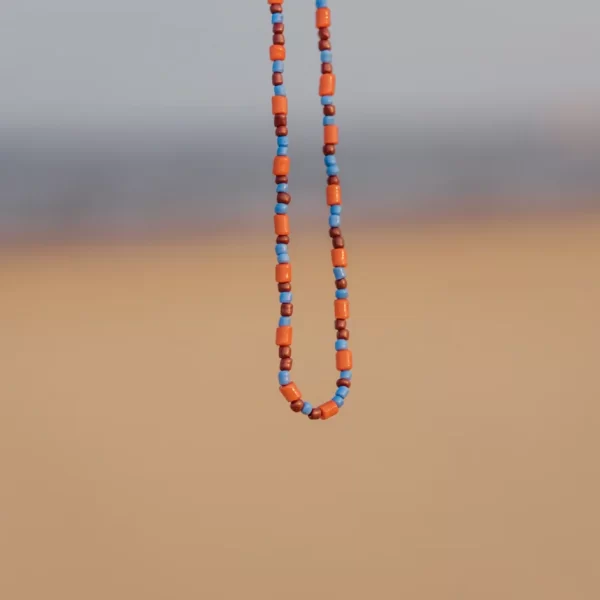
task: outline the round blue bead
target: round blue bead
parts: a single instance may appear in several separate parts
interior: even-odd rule
[[[276,255],[288,253],[287,252],[288,249],[286,244],[276,244],[275,249]]]
[[[334,103],[334,99],[333,96],[323,96],[322,95],[321,100],[322,105],[331,105]]]
[[[277,149],[277,155],[280,156],[287,156],[288,154],[288,147],[286,146],[279,146]]]
[[[334,176],[339,174],[340,170],[338,166],[337,165],[332,165],[327,167],[326,171],[328,176]]]
[[[335,117],[333,116],[325,116],[323,119],[323,124],[324,126],[333,125],[335,124]]]
[[[291,303],[292,301],[292,293],[290,292],[281,292],[279,296],[279,299],[280,303]]]
[[[288,211],[288,204],[278,203],[275,206],[275,210],[276,214],[286,214]]]
[[[331,215],[329,218],[329,226],[332,227],[339,227],[341,223],[341,217],[338,215]]]
[[[324,160],[325,166],[329,166],[337,164],[336,157],[333,155],[326,155],[324,158]]]
[[[327,0],[316,0],[316,8],[322,8],[327,7]]]
[[[348,395],[350,391],[348,387],[344,386],[340,386],[337,390],[336,395],[342,398],[346,398]]]
[[[278,146],[287,146],[289,145],[289,141],[287,136],[281,136],[277,137],[277,142]]]
[[[309,415],[311,412],[313,408],[311,404],[307,402],[305,402],[303,408],[301,412],[306,415]]]
[[[286,264],[290,263],[290,258],[288,254],[281,254],[277,255],[277,260],[279,264]]]
[[[287,193],[289,189],[289,185],[285,183],[281,183],[276,185],[276,192],[281,193],[279,192],[286,193]]]
[[[279,384],[283,386],[284,385],[286,385],[290,383],[290,375],[289,371],[280,371],[278,376]]]
[[[341,290],[336,290],[336,292],[335,294],[337,299],[344,299],[348,298],[349,294],[348,290],[346,289],[339,289]]]
[[[343,370],[345,371],[340,371],[340,378],[342,378],[350,380],[352,379],[352,371],[350,370]]]
[[[336,280],[344,279],[346,277],[345,270],[343,267],[335,267],[333,270],[334,276]]]
[[[283,85],[276,85],[278,86],[274,86],[274,95],[279,96],[285,96],[286,94],[285,86]]]
[[[329,50],[325,50],[321,52],[321,62],[324,63],[328,63],[332,62],[332,52]]]
[[[279,60],[275,60],[277,61],[273,61],[273,72],[284,72],[284,65],[283,61]]]
[[[337,395],[333,397],[333,400],[340,409],[344,404],[345,400],[341,397]]]
[[[291,325],[291,317],[280,317],[279,322],[279,326],[287,326]]]
[[[335,341],[335,347],[336,351],[345,350],[348,348],[348,342],[345,340],[340,339]]]
[[[340,205],[334,205],[330,207],[330,214],[335,215],[340,215],[342,211],[342,206]]]
[[[284,17],[283,13],[274,13],[276,14],[272,14],[272,19],[271,17],[272,23],[273,24],[281,23],[284,21]]]

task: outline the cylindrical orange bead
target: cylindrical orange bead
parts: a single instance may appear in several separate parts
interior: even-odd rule
[[[276,331],[276,345],[281,346],[291,346],[292,342],[292,326],[279,326]]]
[[[334,205],[338,205],[342,204],[342,200],[341,187],[338,185],[328,185],[326,191],[327,204],[331,206]]]
[[[269,5],[276,4],[283,4],[284,2],[284,0],[267,0],[267,1]]]
[[[347,267],[347,256],[345,248],[336,248],[331,251],[332,263],[334,267]]]
[[[290,160],[288,156],[275,156],[273,163],[273,175],[278,176],[282,176],[288,174],[290,170]]]
[[[286,56],[286,51],[285,46],[281,45],[272,45],[270,48],[270,60],[273,61],[281,60],[285,60]]]
[[[335,93],[335,89],[336,79],[334,74],[328,73],[330,74],[322,74],[320,79],[319,94],[321,96],[333,96]]]
[[[280,391],[284,397],[288,402],[292,402],[296,400],[301,399],[301,394],[295,383],[293,382],[288,384],[280,387]]]
[[[338,127],[335,125],[326,125],[324,128],[324,144],[331,144],[335,145],[339,143],[339,138]]]
[[[331,400],[320,406],[321,412],[321,419],[324,420],[328,419],[336,415],[339,411],[337,404],[332,400]]]
[[[341,371],[350,370],[352,369],[352,352],[349,350],[341,350],[336,353],[336,366],[337,370]]]
[[[286,115],[288,112],[288,105],[287,96],[272,96],[272,111],[273,115],[282,114]]]
[[[287,283],[291,282],[291,265],[288,263],[284,263],[276,265],[276,279],[277,283]]]
[[[289,217],[287,214],[275,214],[274,217],[274,228],[276,236],[282,235],[286,236],[290,234]]]
[[[334,302],[335,319],[347,319],[350,317],[349,302],[347,299],[336,299]]]
[[[329,8],[324,7],[317,9],[316,14],[316,27],[320,29],[323,28],[327,28],[331,26],[331,12]]]

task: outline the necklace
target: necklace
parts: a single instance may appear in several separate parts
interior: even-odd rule
[[[332,399],[316,407],[304,400],[298,386],[291,380],[292,356],[292,333],[291,318],[293,313],[290,257],[288,251],[290,232],[288,210],[291,200],[288,183],[290,164],[288,153],[288,130],[287,125],[288,103],[283,80],[284,62],[286,55],[284,31],[283,0],[269,0],[273,33],[273,43],[270,47],[270,58],[273,63],[272,81],[274,88],[272,107],[277,145],[277,152],[273,164],[277,196],[274,219],[274,226],[276,237],[276,279],[280,296],[280,318],[276,333],[276,344],[279,348],[280,367],[279,376],[280,392],[289,403],[292,411],[306,415],[312,420],[326,420],[337,414],[343,405],[351,387],[352,370],[352,354],[348,347],[349,333],[346,320],[350,317],[346,274],[347,256],[340,226],[342,202],[339,174],[335,153],[338,142],[338,128],[335,122],[336,109],[333,101],[336,79],[333,72],[330,33],[331,14],[326,0],[316,0],[316,26],[318,31],[321,68],[319,94],[323,108],[324,143],[323,151],[327,177],[326,200],[330,212],[329,221],[329,233],[332,243],[331,257],[336,288],[334,304],[336,339],[336,367],[340,374],[335,395]]]

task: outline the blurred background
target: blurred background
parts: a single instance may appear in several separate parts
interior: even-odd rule
[[[600,304],[600,7],[586,0],[425,3],[330,1],[344,205],[343,227],[349,252],[355,380],[347,406],[335,420],[316,424],[292,414],[277,392],[277,353],[273,340],[279,306],[273,276],[273,211],[270,24],[267,2],[4,0],[0,25],[0,358],[4,367],[0,385],[0,596],[12,599],[57,598],[313,598],[597,599],[600,595],[598,502]],[[320,405],[334,390],[332,298],[318,84],[319,66],[313,1],[285,2],[286,82],[289,103],[295,315],[294,372],[306,399]]]

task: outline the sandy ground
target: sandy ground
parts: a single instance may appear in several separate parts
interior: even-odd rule
[[[455,600],[598,600],[600,591],[600,217],[543,223],[456,225],[348,231],[355,382],[346,408],[332,421],[314,423],[291,412],[277,391],[274,331],[278,312],[270,231],[230,243],[209,240],[145,245],[5,251],[0,257],[0,475],[0,598],[8,600],[366,599]],[[318,403],[331,398],[335,382],[332,317],[332,285],[327,237],[304,235],[293,240],[295,275],[295,376],[306,398]]]

